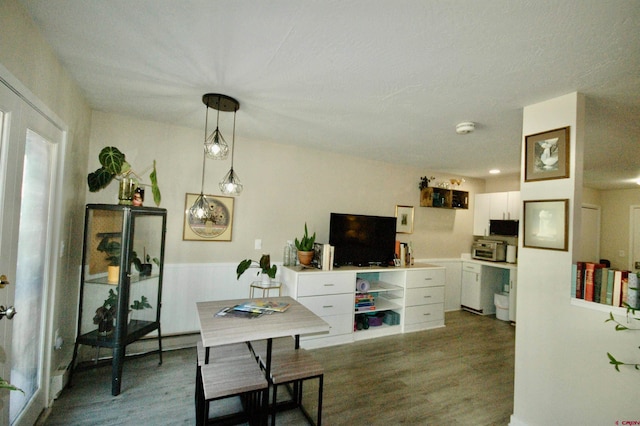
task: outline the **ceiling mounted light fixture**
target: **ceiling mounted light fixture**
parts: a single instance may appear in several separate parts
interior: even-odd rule
[[[219,129],[219,121],[220,111],[233,111],[237,101],[227,96],[220,94],[205,94],[202,100],[206,107],[205,130],[204,150],[207,157],[216,160],[224,160],[228,157],[229,148],[227,143]],[[208,130],[208,116],[210,107],[217,110],[216,127],[214,131],[209,135]]]
[[[475,129],[475,123],[473,122],[461,122],[463,123],[459,123],[456,127],[456,132],[459,134],[467,134],[473,132]]]
[[[236,100],[236,109],[234,110],[233,129],[232,137],[231,158],[231,166],[229,172],[224,176],[223,180],[219,183],[219,187],[222,193],[228,195],[238,195],[243,191],[243,186],[233,168],[234,153],[235,143],[235,134],[236,112],[239,107],[239,102],[238,104]]]
[[[198,222],[205,223],[210,220],[213,220],[213,210],[209,201],[204,194],[204,186],[206,163],[207,157],[219,159],[208,154],[214,151],[212,147],[206,144],[210,140],[214,146],[215,142],[220,143],[220,139],[224,140],[221,135],[217,126],[210,138],[207,137],[208,133],[207,126],[209,108],[215,108],[218,112],[218,119],[220,111],[234,111],[234,130],[233,134],[235,139],[235,113],[239,107],[238,101],[225,95],[219,94],[204,94],[202,100],[206,107],[205,132],[205,140],[203,156],[201,191],[194,203],[189,209],[188,213],[192,223]],[[214,150],[217,152],[225,151],[224,157],[218,157],[221,159],[226,158],[228,151],[228,146],[224,141],[224,149]],[[232,149],[232,167],[230,173],[235,176],[233,172],[233,147]],[[240,185],[240,191],[235,192],[238,194],[242,189],[242,185]]]

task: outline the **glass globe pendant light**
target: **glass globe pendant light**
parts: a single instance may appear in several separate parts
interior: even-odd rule
[[[203,97],[203,101],[207,107],[207,112],[205,122],[205,134],[204,149],[207,157],[216,160],[223,160],[227,158],[229,149],[228,145],[219,129],[220,101],[222,94],[217,96],[208,94]],[[216,129],[208,136],[208,116],[209,108],[213,108],[212,107],[217,109]]]
[[[231,166],[229,172],[224,176],[223,180],[219,183],[219,187],[222,193],[228,195],[238,195],[243,191],[243,186],[233,168],[234,153],[235,143],[235,133],[236,111],[234,111],[233,131],[232,136],[231,159]]]

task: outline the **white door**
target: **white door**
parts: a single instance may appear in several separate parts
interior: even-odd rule
[[[577,261],[591,262],[598,263],[600,258],[599,252],[600,236],[600,220],[601,216],[600,207],[596,205],[583,204],[581,210],[581,231]]]
[[[45,350],[46,322],[49,314],[47,301],[55,265],[53,253],[53,227],[57,158],[64,133],[20,96],[0,80],[0,112],[2,127],[0,134],[0,275],[4,275],[9,284],[0,290],[0,304],[5,308],[14,307],[17,314],[11,319],[6,316],[0,320],[0,345],[3,356],[0,360],[0,373],[2,377],[23,390],[25,394],[15,391],[2,393],[0,424],[32,425],[46,405],[46,387],[44,382]]]
[[[630,221],[631,227],[630,231],[631,239],[630,246],[631,244],[630,253],[630,262],[629,269],[636,272],[640,272],[640,205],[631,206],[631,216]]]

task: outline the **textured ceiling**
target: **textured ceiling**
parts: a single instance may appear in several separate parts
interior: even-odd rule
[[[519,171],[523,107],[575,91],[585,93],[587,104],[585,184],[600,188],[629,186],[631,181],[640,177],[639,147],[640,131],[640,2],[636,0],[579,0],[573,1],[381,0],[270,0],[182,0],[21,0],[95,109],[202,129],[204,118],[203,93],[214,92],[236,97],[240,103],[236,138],[310,147],[420,167],[425,170],[485,178],[492,167],[511,174]],[[455,133],[455,125],[462,121],[476,121],[476,132],[462,136]]]

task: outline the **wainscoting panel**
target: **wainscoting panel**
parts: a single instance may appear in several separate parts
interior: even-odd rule
[[[238,263],[208,263],[206,264],[166,264],[164,270],[161,322],[162,331],[163,335],[180,334],[198,332],[199,326],[196,309],[196,302],[203,301],[248,298],[250,283],[259,278],[255,277],[259,269],[250,269],[237,281],[235,271]],[[279,280],[279,270],[276,279]]]

